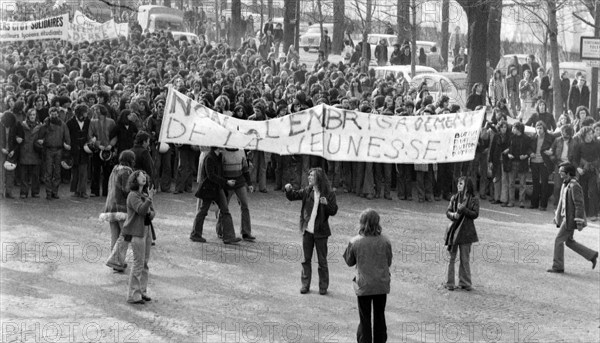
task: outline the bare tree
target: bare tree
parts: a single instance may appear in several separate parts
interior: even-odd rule
[[[344,0],[333,0],[334,25],[333,28],[332,53],[336,54],[340,54],[344,46],[344,34],[346,29],[345,20],[345,4]]]
[[[487,29],[489,13],[490,9],[489,0],[457,0],[466,13],[468,24],[468,42],[467,89],[471,89],[473,84],[479,82],[485,84],[487,77],[487,68],[486,64],[487,52]]]
[[[365,58],[367,57],[367,49],[370,49],[370,46],[367,41],[368,35],[371,31],[372,18],[375,8],[372,0],[366,0],[365,6],[358,0],[354,0],[352,6],[356,13],[360,19],[361,23],[362,43],[362,57]]]
[[[243,34],[241,31],[241,25],[232,25],[231,32],[232,32],[232,36],[230,40],[232,47],[236,49],[240,47],[241,42],[241,38]],[[232,23],[241,23],[241,0],[232,0],[231,7],[232,19]]]
[[[410,28],[410,0],[398,0],[397,5],[397,33],[398,41],[402,42],[410,37],[411,33]],[[444,1],[450,1],[446,0]]]
[[[500,58],[501,50],[501,34],[502,12],[503,5],[502,0],[490,0],[490,12],[488,20],[488,43],[487,56],[489,61],[492,66],[496,66]]]
[[[298,25],[296,20],[298,16],[297,10],[300,0],[284,0],[284,31],[283,52],[287,52],[290,45],[295,45],[297,50],[298,46],[296,42],[296,34]]]
[[[449,48],[449,13],[450,11],[449,0],[442,0],[442,27],[441,32],[442,36],[441,55],[444,61],[448,62]]]

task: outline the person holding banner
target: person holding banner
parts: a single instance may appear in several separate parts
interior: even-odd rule
[[[312,270],[311,262],[314,248],[316,248],[318,261],[319,287],[319,294],[326,295],[329,284],[329,275],[327,261],[327,242],[328,238],[331,234],[328,218],[335,215],[338,211],[338,207],[335,193],[331,191],[331,186],[325,172],[320,168],[314,168],[309,171],[308,180],[308,186],[299,190],[293,190],[292,184],[285,184],[285,191],[287,199],[291,201],[302,200],[299,228],[303,238],[303,257],[301,278],[302,286],[300,292],[304,294],[308,293],[310,289]]]

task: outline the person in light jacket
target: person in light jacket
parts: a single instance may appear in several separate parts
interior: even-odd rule
[[[349,267],[356,266],[356,275],[353,280],[354,289],[357,296],[360,322],[357,331],[357,342],[385,342],[387,338],[387,330],[385,316],[385,309],[387,296],[390,292],[391,277],[389,268],[392,262],[393,255],[391,242],[387,237],[381,234],[380,217],[378,213],[372,209],[367,209],[361,213],[359,234],[351,239],[344,253],[344,259]],[[373,326],[371,322],[371,310],[373,310]]]
[[[134,172],[129,176],[128,185],[130,192],[127,197],[127,218],[123,226],[123,235],[126,241],[130,241],[133,252],[133,266],[130,273],[127,302],[135,304],[143,304],[152,299],[147,294],[147,289],[149,269],[148,264],[152,240],[151,227],[151,221],[155,216],[155,212],[152,205],[155,192],[154,187],[148,188],[147,176],[143,171],[139,170]]]
[[[327,241],[331,233],[328,221],[329,216],[334,216],[337,212],[338,208],[335,193],[331,191],[331,187],[325,172],[320,168],[314,168],[309,171],[308,180],[308,186],[299,190],[293,190],[291,184],[285,184],[285,191],[287,199],[291,201],[302,200],[302,206],[300,216],[300,231],[303,236],[303,252],[304,258],[302,264],[302,271],[301,278],[302,286],[300,291],[303,295],[309,292],[312,273],[311,262],[314,248],[316,248],[318,261],[319,287],[319,294],[326,295],[329,284],[329,275],[327,261]]]
[[[463,176],[458,179],[457,186],[458,192],[451,199],[446,214],[447,218],[451,220],[451,224],[445,234],[445,244],[449,252],[449,262],[446,283],[442,285],[447,289],[451,291],[455,289],[455,265],[457,253],[460,249],[459,288],[469,291],[473,290],[471,281],[470,258],[471,244],[479,241],[474,223],[474,220],[478,218],[479,212],[479,199],[474,196],[474,185],[470,178]]]

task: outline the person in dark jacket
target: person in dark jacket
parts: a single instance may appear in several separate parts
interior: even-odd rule
[[[69,131],[66,125],[58,116],[58,108],[52,107],[49,111],[49,116],[40,129],[38,139],[38,143],[43,145],[45,149],[45,182],[47,197],[48,200],[55,199],[59,199],[58,192],[61,179],[61,161],[63,150],[71,150],[71,145]]]
[[[402,54],[400,56],[400,65],[411,65],[411,50],[410,45],[406,44],[400,49],[402,50]]]
[[[508,127],[508,123],[504,120],[500,120],[497,125],[498,133],[493,137],[488,158],[491,165],[492,173],[492,180],[494,187],[494,196],[491,202],[493,204],[499,204],[507,202],[508,192],[508,187],[504,187],[504,183],[508,182],[508,178],[503,176],[508,173],[503,173],[503,160],[505,155],[504,152],[509,150],[510,142],[510,132]]]
[[[143,170],[150,177],[153,173],[153,161],[149,151],[150,139],[150,135],[145,131],[138,131],[135,137],[133,148],[129,149],[135,154],[135,159],[134,170]],[[153,184],[152,180],[148,180],[148,182],[151,186]]]
[[[308,178],[308,186],[299,190],[293,190],[291,184],[285,184],[285,191],[287,199],[291,201],[302,200],[302,204],[300,216],[300,231],[303,235],[303,256],[301,280],[302,284],[300,292],[304,294],[308,293],[310,289],[312,270],[311,262],[314,248],[316,248],[318,261],[319,287],[319,294],[326,295],[329,284],[329,275],[327,261],[327,241],[331,233],[328,220],[329,216],[333,216],[337,213],[338,209],[335,193],[331,191],[331,186],[325,172],[320,168],[314,168],[309,171]]]
[[[544,100],[540,99],[537,103],[536,107],[536,111],[528,120],[525,124],[527,126],[535,127],[538,121],[543,121],[548,131],[553,132],[556,128],[556,122],[553,115],[547,112],[547,105]]]
[[[598,171],[600,168],[600,143],[594,135],[594,129],[589,126],[581,127],[579,134],[581,140],[575,144],[573,159],[579,175],[579,182],[583,190],[583,197],[587,216],[593,221],[598,221],[598,210],[599,206],[598,201],[598,190],[597,183]]]
[[[137,127],[132,120],[133,116],[132,112],[126,109],[121,111],[120,115],[115,127],[109,132],[110,144],[111,146],[116,147],[118,155],[125,150],[131,149],[134,144],[135,137],[138,131]]]
[[[387,296],[390,292],[390,285],[391,279],[389,266],[391,266],[393,255],[391,241],[381,233],[380,218],[379,214],[372,209],[367,209],[361,214],[359,234],[351,239],[344,253],[344,259],[349,267],[356,266],[356,275],[352,282],[357,296],[360,322],[357,331],[358,342],[385,342],[387,338],[387,329],[385,317],[385,308]],[[373,310],[373,326],[371,322],[371,310]]]
[[[223,190],[225,186],[233,187],[236,183],[236,179],[227,179],[223,177],[223,173],[221,153],[221,148],[215,147],[211,147],[210,151],[205,157],[200,174],[200,180],[196,196],[202,200],[200,208],[196,215],[193,226],[193,229],[190,235],[190,241],[205,243],[206,239],[202,238],[204,220],[213,201],[217,203],[220,212],[222,216],[223,230],[223,242],[226,244],[236,244],[242,239],[235,236],[235,232],[230,211],[227,202],[227,198]]]
[[[577,82],[573,83],[569,92],[568,99],[568,106],[572,113],[576,113],[576,109],[580,106],[584,106],[589,109],[590,101],[590,90],[586,84],[586,80],[584,75],[579,72],[577,78]]]
[[[397,42],[397,44],[394,44],[394,48],[390,57],[390,64],[393,65],[400,65],[401,63],[401,57],[402,51],[400,50],[400,46]]]
[[[587,225],[584,199],[584,193],[576,178],[577,172],[575,166],[568,162],[560,164],[559,170],[559,174],[563,181],[561,191],[560,199],[555,213],[554,222],[557,228],[560,228],[555,240],[554,249],[553,266],[546,272],[555,273],[564,273],[564,245],[565,245],[592,263],[592,269],[595,269],[598,257],[598,252],[588,248],[577,242],[573,238],[575,229],[580,231]]]
[[[40,190],[40,179],[39,181],[41,159],[40,152],[34,146],[36,142],[39,130],[41,126],[37,119],[37,114],[35,109],[29,109],[25,121],[18,123],[15,129],[15,141],[18,145],[19,153],[18,152],[21,176],[21,181],[20,198],[27,198],[30,191],[32,198],[38,198]]]
[[[472,88],[472,91],[467,100],[466,104],[466,108],[472,111],[473,111],[479,106],[485,106],[485,94],[483,90],[483,85],[480,83],[475,83]]]
[[[90,155],[85,151],[84,148],[88,141],[88,135],[90,123],[88,116],[89,109],[87,105],[77,105],[74,111],[75,115],[67,122],[67,125],[72,142],[71,156],[73,159],[73,165],[71,171],[70,191],[74,193],[74,196],[84,198],[88,198],[87,191],[88,173],[88,166],[90,159]]]
[[[7,161],[14,163],[19,157],[15,155],[18,154],[17,148],[15,145],[15,130],[17,122],[16,118],[12,112],[6,110],[0,119],[0,147],[1,151],[0,156],[0,195],[8,199],[13,199],[12,191],[15,178],[15,170],[6,170],[3,164]]]
[[[530,164],[532,175],[533,190],[530,209],[536,209],[538,208],[542,211],[546,211],[548,200],[550,194],[548,180],[554,166],[551,159],[552,153],[551,149],[554,138],[548,131],[545,123],[540,120],[535,125],[536,133],[530,140],[531,145]]]
[[[471,244],[479,241],[474,223],[474,220],[478,218],[479,212],[479,200],[474,194],[474,186],[472,180],[468,177],[463,176],[458,179],[457,186],[458,192],[451,199],[446,214],[451,223],[446,232],[445,239],[445,244],[449,252],[449,262],[448,266],[447,279],[443,286],[450,291],[456,289],[455,280],[455,265],[457,253],[460,249],[459,288],[469,291],[473,290],[471,279],[470,262],[470,258]]]
[[[519,195],[520,207],[524,209],[524,201],[526,185],[526,177],[528,170],[528,159],[531,154],[529,140],[525,134],[525,129],[523,124],[517,121],[512,128],[511,143],[507,154],[506,155],[508,159],[507,164],[507,168],[510,169],[508,183],[508,198],[506,203],[502,204],[502,207],[514,207],[515,183],[517,176],[519,181]]]
[[[563,71],[561,75],[561,80],[560,80],[561,87],[562,109],[563,114],[564,112],[565,114],[568,109],[569,111],[568,100],[569,92],[571,84],[567,71]]]
[[[560,196],[560,191],[562,183],[559,173],[559,166],[566,162],[574,163],[574,150],[575,144],[573,127],[569,124],[565,124],[560,127],[560,136],[555,139],[552,145],[551,150],[553,154],[551,157],[555,165],[554,182],[554,189],[553,193],[554,197],[554,205],[557,206]]]
[[[375,57],[379,66],[384,66],[387,64],[388,58],[388,48],[385,39],[381,39],[378,45],[376,46],[375,51]]]

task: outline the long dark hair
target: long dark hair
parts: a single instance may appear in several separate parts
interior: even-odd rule
[[[465,185],[463,190],[463,194],[466,195],[474,196],[474,186],[473,181],[470,177],[464,176],[458,177],[457,184],[463,180]]]
[[[148,175],[142,170],[137,170],[130,174],[128,178],[127,187],[130,191],[138,191],[142,193],[147,193],[148,189],[149,180],[150,180]],[[137,180],[137,179],[140,174],[144,174],[146,177],[146,183],[143,187],[143,189],[140,189],[140,185]]]
[[[313,168],[309,170],[309,174],[313,171],[316,178],[315,182],[315,185],[319,191],[322,195],[326,195],[330,193],[331,189],[329,181],[326,174],[323,170],[322,168]],[[317,201],[316,198],[315,201]]]
[[[359,234],[363,236],[380,236],[382,229],[379,223],[380,221],[380,217],[378,213],[374,210],[370,208],[368,208],[361,213],[360,219]]]

